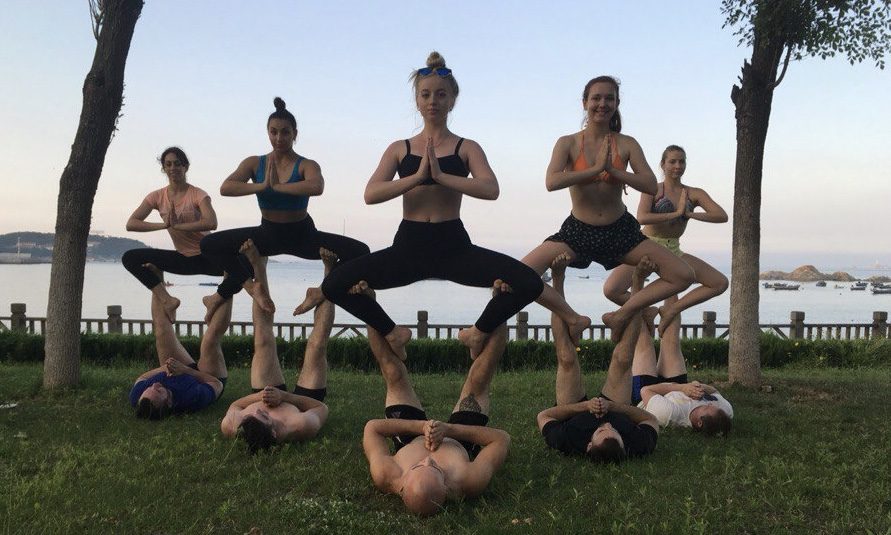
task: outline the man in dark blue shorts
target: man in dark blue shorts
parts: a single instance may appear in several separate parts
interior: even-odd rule
[[[137,417],[158,420],[172,413],[196,412],[212,404],[222,393],[227,376],[227,370],[219,341],[228,327],[231,316],[231,304],[218,308],[201,341],[201,354],[197,364],[178,340],[172,324],[165,313],[161,302],[153,294],[152,301],[153,328],[160,367],[150,370],[138,377],[129,394],[130,404],[135,407]]]
[[[590,400],[585,393],[576,352],[567,334],[565,326],[558,318],[552,322],[558,359],[557,386],[556,393],[557,405],[540,412],[537,417],[537,424],[548,446],[567,454],[587,455],[595,460],[617,462],[633,457],[648,455],[654,451],[659,427],[655,418],[645,411],[631,405],[631,368],[635,345],[639,335],[642,319],[633,320],[624,331],[613,352],[606,380],[599,397]],[[632,292],[639,291],[647,275],[657,268],[645,256],[635,271]],[[557,259],[552,269],[554,287],[562,294],[566,264]]]

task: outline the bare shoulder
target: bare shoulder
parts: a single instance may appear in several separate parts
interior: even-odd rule
[[[465,158],[470,155],[479,154],[485,154],[480,144],[474,140],[467,138],[461,138],[459,135],[459,139],[464,141],[459,141],[461,145],[458,152],[459,156],[461,156]]]
[[[300,162],[298,170],[301,174],[307,171],[320,171],[320,165],[314,160],[305,157],[299,156],[303,158]]]
[[[629,149],[629,150],[633,147],[639,148],[640,146],[636,139],[632,136],[620,133],[614,133],[615,138],[618,145],[621,149]]]

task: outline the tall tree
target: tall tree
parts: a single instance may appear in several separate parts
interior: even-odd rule
[[[870,58],[880,70],[884,68],[884,58],[891,47],[891,2],[887,0],[722,0],[722,13],[726,15],[725,26],[733,27],[742,44],[753,47],[751,61],[744,61],[738,85],[733,86],[730,97],[736,109],[737,138],[733,222],[729,373],[731,382],[757,387],[761,381],[758,321],[761,189],[764,151],[774,91],[781,82],[791,61],[813,56],[823,59],[842,53],[852,65]]]
[[[124,71],[135,26],[143,6],[143,0],[90,0],[90,6],[97,45],[92,65],[83,85],[83,107],[69,159],[60,180],[47,315],[43,387],[49,388],[78,384],[80,376],[80,320],[87,244],[93,202],[107,150],[116,127],[123,99]]]

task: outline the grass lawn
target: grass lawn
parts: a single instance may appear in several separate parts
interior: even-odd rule
[[[251,457],[241,443],[223,439],[218,424],[230,402],[249,390],[247,369],[232,370],[224,397],[207,411],[154,423],[136,420],[124,397],[140,369],[85,367],[81,389],[59,393],[42,392],[40,365],[0,365],[0,405],[16,401],[17,407],[0,409],[0,533],[84,532],[193,533],[245,533],[255,527],[266,533],[300,532],[375,533],[780,533],[891,533],[891,369],[787,369],[765,371],[771,394],[723,387],[736,412],[735,429],[728,439],[710,439],[675,429],[661,433],[655,455],[618,466],[601,466],[547,449],[534,424],[536,412],[553,403],[554,372],[507,372],[497,375],[493,384],[492,424],[510,432],[514,441],[507,462],[482,498],[451,504],[444,513],[423,521],[405,513],[397,497],[381,495],[373,488],[361,448],[361,433],[365,420],[383,416],[383,383],[379,375],[334,371],[329,378],[330,419],[316,440]],[[446,419],[464,378],[458,374],[413,376],[430,416]],[[588,377],[589,393],[596,393],[604,375]],[[705,371],[701,378],[720,381],[726,372]]]

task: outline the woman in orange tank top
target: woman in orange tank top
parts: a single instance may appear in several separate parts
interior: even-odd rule
[[[676,256],[641,233],[639,222],[628,212],[622,200],[623,189],[628,186],[643,193],[656,194],[656,177],[647,163],[640,146],[634,138],[621,133],[621,118],[619,112],[619,84],[613,77],[601,76],[589,81],[583,90],[582,105],[586,115],[585,125],[582,131],[559,138],[554,148],[546,177],[547,190],[569,189],[573,209],[559,231],[524,257],[523,262],[542,274],[553,263],[585,268],[594,260],[610,270],[622,264],[636,265],[646,258],[657,265],[660,278],[628,298],[618,310],[603,315],[603,322],[610,329],[612,340],[618,341],[626,326],[646,307],[686,289],[693,281],[693,271]],[[555,326],[555,339],[559,332],[567,332],[567,326],[558,320],[552,322]],[[539,301],[555,290],[547,285]]]

